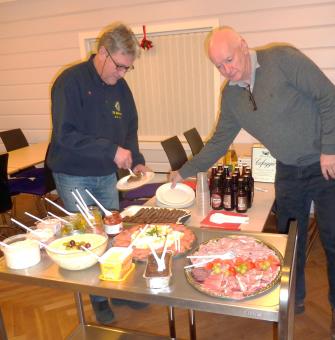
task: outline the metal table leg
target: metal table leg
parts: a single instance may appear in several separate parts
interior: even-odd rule
[[[0,339],[6,340],[8,339],[6,331],[5,326],[2,315],[1,308],[0,309]]]
[[[83,304],[81,294],[80,292],[75,292],[74,295],[76,306],[79,322],[81,325],[85,325],[86,323],[84,312]]]
[[[190,339],[192,340],[196,340],[196,324],[195,315],[195,311],[191,309],[192,310],[188,310],[189,324]]]
[[[278,328],[278,339],[283,340],[293,340],[294,322],[295,289],[296,273],[296,263],[297,229],[297,224],[295,220],[295,222],[291,222],[289,231],[283,265],[282,270],[281,285],[280,292]]]
[[[5,326],[2,315],[1,308],[0,310],[0,339],[6,340],[8,339],[6,331]]]
[[[168,314],[169,328],[170,338],[174,340],[176,339],[176,333],[175,322],[174,311],[174,307],[170,306],[167,307]]]

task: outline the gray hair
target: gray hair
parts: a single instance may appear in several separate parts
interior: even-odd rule
[[[122,23],[117,22],[107,27],[98,40],[98,47],[97,45],[98,51],[103,45],[110,53],[114,53],[120,51],[125,54],[130,55],[134,57],[139,57],[140,53],[140,48],[139,43],[134,33],[129,27]]]

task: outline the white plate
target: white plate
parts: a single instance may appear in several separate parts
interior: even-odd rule
[[[187,202],[183,204],[178,205],[174,204],[164,204],[160,202],[160,201],[156,199],[156,204],[158,207],[165,208],[175,208],[180,209],[189,207],[193,205],[194,201],[194,200]]]
[[[158,202],[164,205],[172,207],[181,207],[188,206],[192,204],[195,198],[195,194],[192,188],[182,183],[178,183],[175,188],[171,189],[171,183],[166,183],[158,188],[156,192],[156,197]]]
[[[117,183],[116,188],[121,191],[127,191],[135,189],[140,187],[146,184],[151,180],[154,178],[155,174],[154,172],[146,172],[139,180],[132,182],[128,182],[129,177],[132,177],[129,175],[124,177],[120,179]]]

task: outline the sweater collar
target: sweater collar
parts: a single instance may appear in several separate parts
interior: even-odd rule
[[[251,82],[250,87],[251,91],[252,91],[255,82],[256,70],[260,66],[257,59],[257,54],[255,50],[251,49],[249,49],[249,51],[251,62]],[[229,85],[232,86],[237,85],[241,87],[248,87],[246,86],[250,85],[243,81],[229,81]]]

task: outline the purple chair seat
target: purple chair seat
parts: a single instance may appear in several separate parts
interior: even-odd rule
[[[24,188],[27,190],[32,187],[32,181],[27,178],[12,178],[8,180],[8,184],[9,192],[11,196],[18,195],[16,194],[22,193],[22,188]]]
[[[146,203],[148,201],[146,200],[128,200],[124,199],[126,200],[121,200],[120,203],[120,211],[122,211],[129,206],[136,205],[142,205]]]
[[[11,175],[12,178],[19,177],[34,178],[38,178],[44,175],[45,168],[39,168],[31,167],[30,169],[24,170],[19,171]]]
[[[45,175],[42,175],[37,178],[31,180],[28,178],[10,179],[10,190],[11,194],[14,192],[19,193],[23,193],[35,195],[39,196],[43,196],[44,195],[50,191],[48,187],[45,184]]]
[[[148,183],[136,189],[128,191],[123,194],[123,198],[126,200],[135,200],[141,198],[151,198],[155,195],[156,191],[163,183]]]

